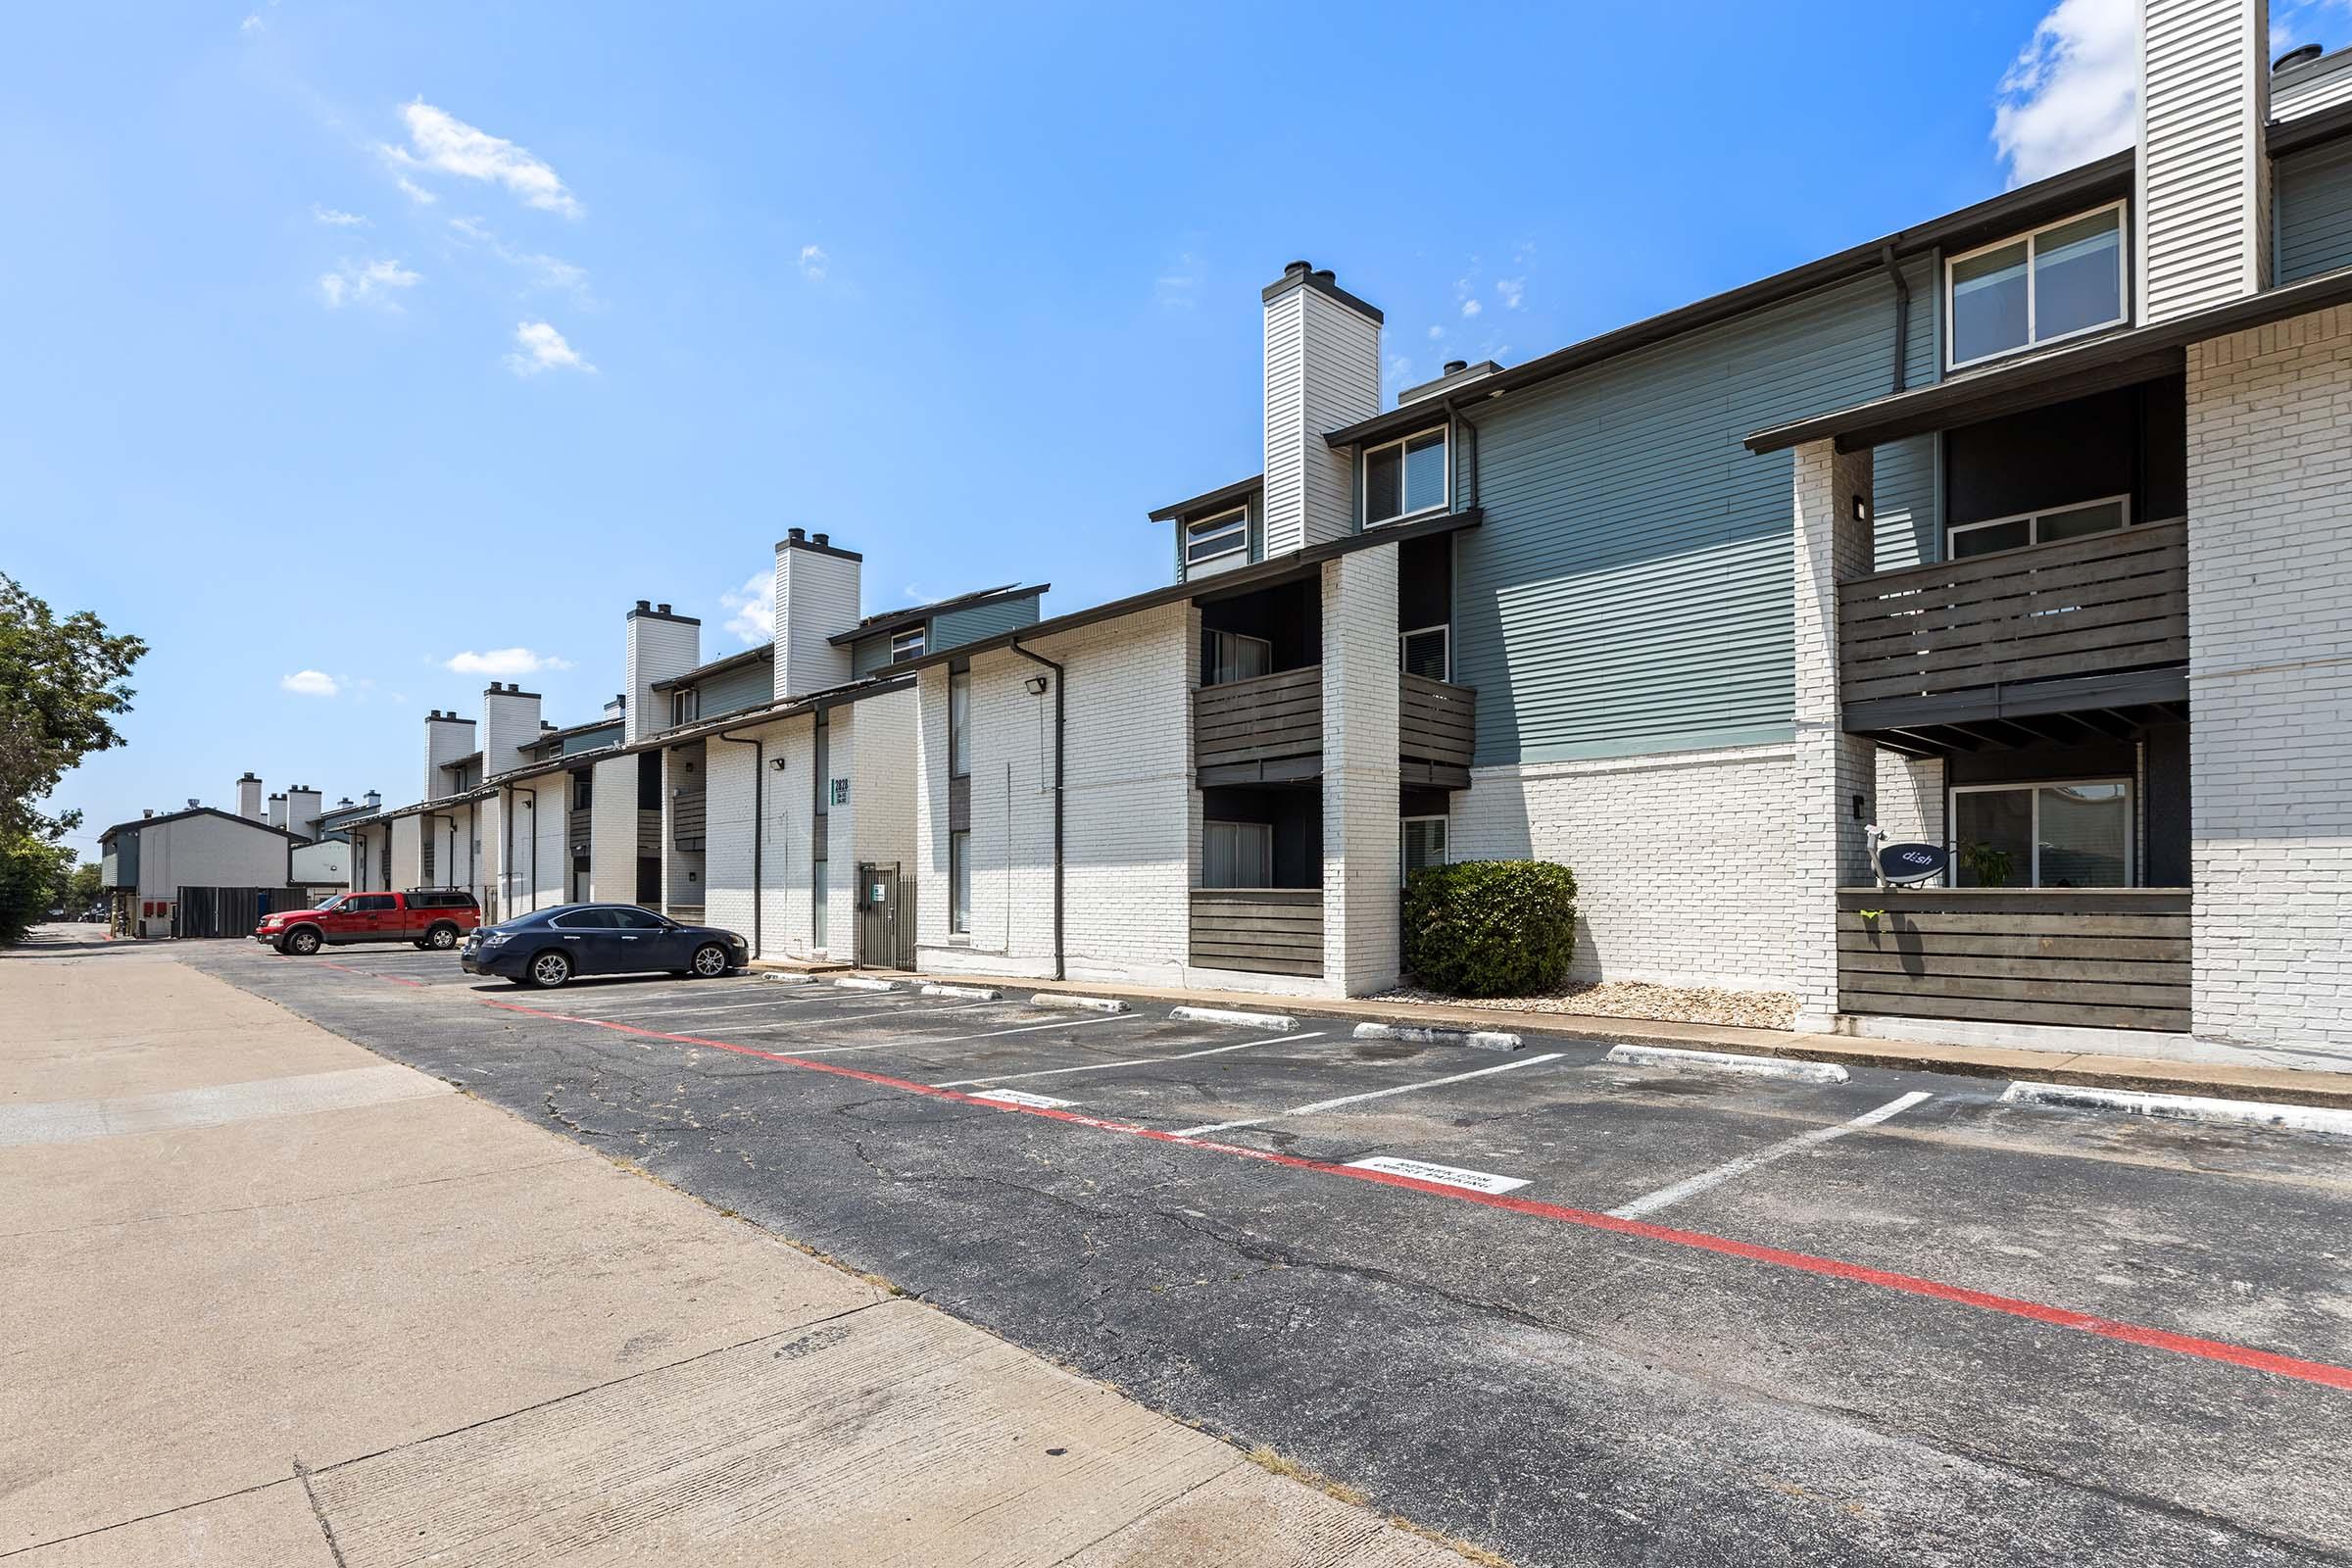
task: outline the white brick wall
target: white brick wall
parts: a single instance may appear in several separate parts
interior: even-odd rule
[[[1878,768],[1871,743],[1841,732],[1838,689],[1838,581],[1870,572],[1875,564],[1871,522],[1852,515],[1852,499],[1873,495],[1872,453],[1838,454],[1828,440],[1801,445],[1795,453],[1793,485],[1795,792],[1788,818],[1795,905],[1790,925],[1799,1029],[1820,1030],[1833,1027],[1837,1010],[1836,889],[1867,880],[1870,873],[1864,827],[1875,818]],[[1862,801],[1859,820],[1852,809],[1857,796]]]
[[[2194,1032],[2210,1039],[2352,1055],[2352,308],[2338,308],[2190,347],[2187,366]]]
[[[1323,649],[1323,774],[1321,791],[1324,871],[1324,982],[1342,995],[1362,995],[1395,987],[1400,966],[1399,840],[1399,690],[1396,632],[1397,550],[1391,544],[1358,550],[1321,566]]]
[[[1036,643],[1036,652],[1067,665],[1065,909],[1067,972],[1071,977],[1181,984],[1188,937],[1190,858],[1189,606],[1177,603]],[[948,883],[945,770],[947,682],[943,671],[924,671],[920,682],[918,823],[923,836],[918,919],[921,965],[928,970],[1050,975],[1053,970],[1053,691],[1033,697],[1023,684],[1044,668],[1004,650],[974,657],[971,703],[973,917],[969,943],[950,942],[946,929]]]
[[[915,807],[916,784],[912,766],[915,756],[916,695],[910,690],[861,700],[854,706],[854,742],[849,755],[856,811],[857,858],[881,864],[900,863],[910,880],[916,872]]]
[[[1568,865],[1578,879],[1578,918],[1571,978],[1578,981],[1620,980],[1786,991],[1793,985],[1790,929],[1795,913],[1792,853],[1784,831],[1794,802],[1794,749],[1785,745],[1473,769],[1473,788],[1453,795],[1449,858],[1542,858]]]
[[[590,894],[598,902],[635,902],[637,882],[637,805],[639,761],[635,754],[604,759],[594,764],[591,808]]]
[[[1943,844],[1946,830],[1946,769],[1942,759],[1909,759],[1881,749],[1876,756],[1877,823],[1885,829],[1890,841],[1910,841]]]

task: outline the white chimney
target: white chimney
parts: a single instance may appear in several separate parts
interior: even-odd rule
[[[482,752],[482,776],[485,780],[523,765],[526,760],[520,748],[538,738],[541,732],[541,695],[523,692],[516,683],[494,683],[483,695],[482,720],[479,732]]]
[[[674,614],[669,604],[655,606],[641,599],[627,614],[624,662],[624,741],[630,744],[669,726],[667,694],[652,692],[653,683],[685,673],[701,664],[699,618]]]
[[[452,793],[454,782],[443,770],[445,765],[476,751],[475,720],[459,716],[455,712],[432,710],[425,717],[426,762],[423,789],[418,800],[431,801]]]
[[[296,834],[315,840],[318,837],[318,822],[323,807],[322,791],[299,784],[290,788],[285,797],[286,821],[283,825]]]
[[[1333,272],[1293,261],[1280,279],[1264,289],[1264,550],[1269,558],[1352,533],[1354,507],[1349,455],[1328,448],[1325,433],[1379,414],[1382,312],[1337,288]]]
[[[253,822],[263,820],[263,783],[256,774],[248,770],[236,781],[237,797],[237,815]]]
[[[267,820],[269,825],[280,828],[287,827],[287,799],[283,793],[273,793],[268,797],[267,809]]]
[[[779,700],[845,684],[851,679],[850,649],[832,644],[828,639],[855,626],[859,619],[862,555],[831,545],[828,534],[809,535],[796,526],[774,547],[774,694]]]
[[[372,812],[380,808],[381,799],[380,792],[373,790],[369,790],[363,796],[363,804]]]
[[[2138,320],[2152,324],[2258,292],[2269,279],[2271,172],[2264,137],[2270,95],[2267,0],[2143,0],[2140,46],[2140,129],[2136,157],[2135,244]]]

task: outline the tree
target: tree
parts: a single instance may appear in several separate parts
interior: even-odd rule
[[[83,611],[59,619],[48,605],[7,575],[0,573],[0,943],[15,941],[66,890],[74,857],[57,839],[81,821],[78,809],[47,814],[37,806],[84,757],[125,744],[111,720],[128,710],[133,691],[122,680],[148,648],[138,637],[111,633],[95,614]]]
[[[103,865],[96,861],[83,861],[74,868],[65,886],[65,897],[69,914],[76,914],[99,904],[103,897]]]
[[[79,612],[59,619],[46,603],[4,574],[0,574],[0,845],[17,836],[51,841],[79,823],[79,810],[45,815],[36,805],[86,756],[124,745],[111,719],[129,710],[133,690],[122,682],[148,646],[136,636],[111,633],[93,612]]]

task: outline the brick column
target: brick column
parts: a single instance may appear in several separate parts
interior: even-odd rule
[[[1868,741],[1846,735],[1839,726],[1838,583],[1869,572],[1874,563],[1872,529],[1866,511],[1873,489],[1872,453],[1838,454],[1829,440],[1802,445],[1794,454],[1794,702],[1796,792],[1790,828],[1796,888],[1792,973],[1798,1001],[1797,1029],[1823,1031],[1833,1027],[1837,1010],[1837,888],[1860,884],[1871,875],[1863,826],[1876,818],[1876,750]],[[1864,516],[1856,518],[1855,498],[1864,502]],[[1863,803],[1859,820],[1852,809],[1857,796]]]
[[[1396,640],[1397,550],[1386,545],[1367,548],[1326,563],[1321,569],[1323,750],[1324,977],[1327,988],[1344,995],[1369,994],[1395,985],[1400,962],[1399,817],[1399,686]]]

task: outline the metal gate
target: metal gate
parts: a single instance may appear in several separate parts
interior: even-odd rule
[[[858,867],[858,908],[859,912],[858,961],[860,966],[911,969],[915,961],[914,885],[903,876],[901,863],[861,862]]]
[[[301,891],[290,888],[237,888],[185,886],[178,888],[172,915],[172,935],[179,938],[249,938],[263,915],[271,910],[301,909],[310,905]]]

